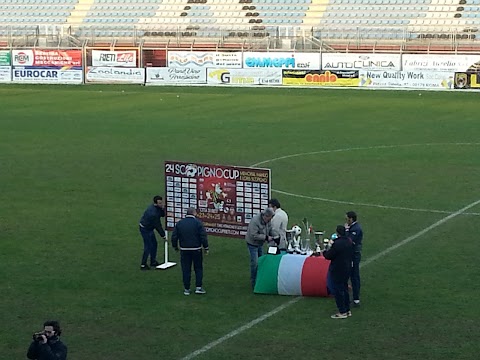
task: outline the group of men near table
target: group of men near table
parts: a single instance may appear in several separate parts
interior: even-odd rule
[[[334,319],[344,319],[351,316],[348,282],[350,278],[352,288],[353,306],[360,306],[360,278],[359,267],[361,259],[363,232],[354,211],[348,211],[345,216],[346,225],[337,225],[336,230],[337,238],[333,240],[329,249],[322,252],[323,256],[330,261],[328,276],[329,280],[329,292],[335,296],[338,312],[331,316]],[[196,218],[196,212],[195,208],[189,208],[185,217],[177,223],[172,233],[172,245],[175,250],[180,252],[184,289],[184,295],[190,295],[191,268],[193,263],[195,274],[195,294],[205,294],[202,284],[203,280],[203,254],[208,254],[208,241],[205,229],[201,221]],[[286,232],[288,223],[288,215],[282,208],[278,199],[270,199],[267,208],[253,217],[249,223],[245,239],[250,256],[250,275],[252,290],[255,286],[259,257],[263,255],[263,247],[265,243],[271,246],[275,246],[282,250],[286,250],[287,246]],[[144,244],[140,270],[148,270],[147,261],[150,257],[150,267],[160,266],[156,259],[157,249],[157,241],[154,233],[155,229],[164,240],[166,235],[159,218],[166,216],[162,197],[155,196],[152,203],[145,211],[139,223],[139,228]]]

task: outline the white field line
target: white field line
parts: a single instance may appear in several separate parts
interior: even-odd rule
[[[291,300],[283,304],[269,312],[234,330],[220,338],[212,342],[182,358],[182,360],[190,360],[206,352],[229,339],[238,335],[278,313],[284,309],[297,302],[302,298],[300,297],[296,297]],[[447,216],[411,236],[367,259],[361,263],[361,267],[364,267],[404,245],[405,245],[439,226],[463,213],[467,210],[479,204],[480,204],[480,199]]]
[[[345,148],[341,149],[325,150],[292,154],[266,160],[253,164],[252,167],[253,167],[280,160],[308,155],[325,154],[340,152],[359,151],[363,150],[386,149],[406,147],[433,146],[445,146],[449,145],[456,146],[478,146],[480,143],[427,143],[387,145],[383,145],[364,147]],[[378,204],[361,203],[317,197],[297,194],[275,189],[272,189],[273,192],[294,197],[320,201],[341,204],[357,206],[373,207],[386,209],[401,210],[416,212],[421,212],[447,214],[451,214],[454,212],[443,210],[401,207]],[[467,212],[463,215],[472,215],[479,216],[480,213],[476,212]]]

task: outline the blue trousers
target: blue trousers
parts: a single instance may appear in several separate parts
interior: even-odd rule
[[[348,278],[347,280],[343,282],[339,282],[333,281],[333,290],[337,307],[340,313],[345,313],[349,311],[350,311],[350,302],[348,288]]]
[[[153,230],[149,231],[139,226],[139,230],[143,239],[144,245],[144,249],[141,262],[142,265],[146,265],[148,257],[150,257],[150,263],[153,267],[157,263],[156,259],[157,255],[157,250],[158,244]]]
[[[184,288],[186,289],[190,289],[191,278],[191,274],[192,262],[195,273],[195,277],[196,287],[202,287],[203,277],[203,256],[201,248],[200,250],[181,250],[180,254]]]
[[[247,242],[247,247],[249,251],[250,257],[250,271],[251,283],[252,289],[254,289],[256,281],[257,272],[258,266],[258,258],[263,255],[263,247],[261,246],[255,246],[248,243]]]
[[[361,288],[360,279],[360,272],[359,267],[361,259],[361,250],[356,250],[358,251],[354,251],[352,259],[352,266],[350,280],[351,278],[353,300],[360,300],[360,286]]]

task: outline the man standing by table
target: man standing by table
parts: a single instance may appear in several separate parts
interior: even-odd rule
[[[333,283],[335,299],[339,312],[331,316],[332,319],[344,319],[351,315],[350,306],[350,302],[348,290],[348,280],[350,275],[352,254],[352,240],[346,236],[346,228],[342,225],[338,225],[336,229],[336,234],[338,235],[329,249],[323,252],[324,257],[331,261],[329,268],[329,275],[331,276]]]
[[[286,232],[288,224],[288,216],[286,212],[281,208],[281,205],[277,199],[270,199],[268,206],[274,210],[274,216],[271,221],[272,230],[275,235],[280,237],[279,239],[279,243],[275,245],[269,244],[273,246],[278,246],[278,250],[287,250],[286,236]]]
[[[271,221],[274,215],[274,210],[271,208],[266,208],[252,218],[248,226],[246,237],[246,241],[250,256],[251,284],[253,290],[255,286],[258,264],[258,258],[263,255],[263,246],[265,242],[273,241]]]
[[[357,307],[360,306],[360,274],[359,267],[361,259],[362,247],[363,233],[362,229],[360,225],[357,221],[357,215],[354,211],[350,211],[346,213],[346,235],[352,240],[353,246],[352,265],[350,279],[351,279],[353,302],[353,306]]]

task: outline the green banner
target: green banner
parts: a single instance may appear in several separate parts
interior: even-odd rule
[[[0,66],[10,66],[11,64],[11,56],[10,51],[0,51]]]

